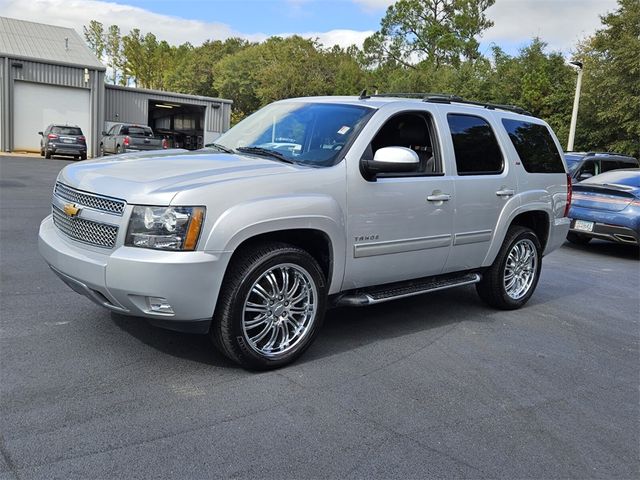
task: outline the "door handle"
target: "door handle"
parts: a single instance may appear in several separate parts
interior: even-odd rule
[[[444,194],[436,194],[427,196],[427,201],[432,202],[441,202],[450,200],[451,196],[452,195],[448,194],[442,193]]]
[[[515,193],[516,192],[512,189],[503,189],[496,192],[496,195],[500,197],[509,197],[514,195]]]

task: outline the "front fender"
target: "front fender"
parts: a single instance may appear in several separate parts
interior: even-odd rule
[[[204,246],[205,251],[214,252],[233,252],[245,241],[255,236],[267,233],[297,229],[308,229],[320,231],[327,235],[331,242],[333,265],[329,293],[335,293],[334,289],[339,289],[344,274],[346,245],[344,214],[336,201],[331,197],[323,195],[288,195],[282,196],[262,198],[234,205],[219,216],[207,236]]]

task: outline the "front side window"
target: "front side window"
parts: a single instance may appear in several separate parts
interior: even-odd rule
[[[384,124],[376,134],[365,152],[364,157],[368,159],[373,159],[377,150],[387,147],[397,146],[412,149],[418,156],[420,162],[415,172],[379,174],[379,177],[392,177],[441,174],[442,170],[439,162],[436,158],[436,152],[434,148],[434,138],[431,117],[423,112],[406,112],[395,115]]]
[[[329,166],[335,164],[341,155],[341,151],[350,141],[357,130],[374,110],[370,108],[352,105],[293,102],[284,102],[269,105],[248,117],[217,139],[215,145],[235,153],[237,151],[248,153],[263,154],[270,151],[287,161],[313,166]]]
[[[502,122],[520,159],[525,170],[530,173],[564,173],[564,168],[560,154],[546,126],[518,120],[510,119],[503,119]]]
[[[492,128],[486,120],[477,116],[458,114],[449,114],[447,118],[452,138],[458,174],[463,175],[479,175],[498,174],[503,171],[503,156]]]

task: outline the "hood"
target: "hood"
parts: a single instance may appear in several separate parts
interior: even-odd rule
[[[307,168],[249,155],[202,152],[195,151],[186,153],[166,151],[133,156],[126,154],[73,163],[63,169],[58,180],[72,187],[85,191],[123,199],[130,203],[153,204],[160,205],[169,204],[176,193],[207,184],[231,181],[235,179],[255,177],[286,173]]]

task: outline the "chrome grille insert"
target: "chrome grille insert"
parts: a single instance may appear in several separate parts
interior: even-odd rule
[[[75,240],[92,245],[105,248],[113,248],[115,244],[118,232],[118,226],[95,222],[77,217],[70,217],[64,214],[64,212],[54,206],[52,210],[54,223],[59,230],[66,235]]]
[[[126,204],[124,200],[112,198],[80,191],[58,182],[57,182],[54,189],[54,194],[63,199],[80,205],[84,207],[107,212],[118,215],[122,215]]]

